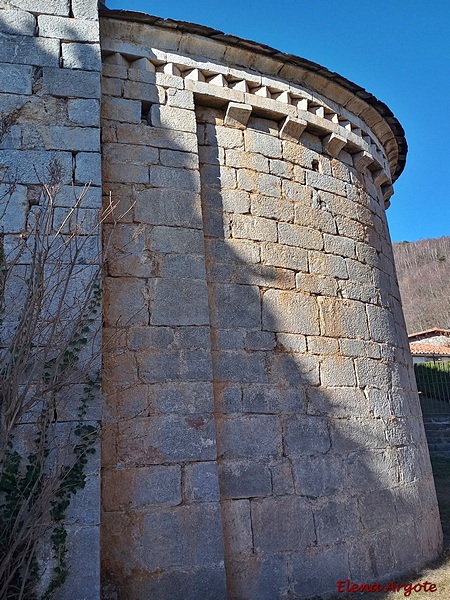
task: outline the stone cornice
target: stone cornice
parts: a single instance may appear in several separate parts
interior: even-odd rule
[[[212,101],[246,104],[262,114],[271,114],[279,119],[292,119],[306,123],[305,127],[319,132],[324,138],[324,149],[334,156],[343,148],[349,151],[362,167],[369,166],[378,184],[386,186],[386,196],[391,181],[395,181],[403,170],[406,159],[407,145],[401,125],[387,106],[361,87],[313,62],[288,54],[282,53],[268,46],[224,34],[218,30],[185,22],[167,20],[141,13],[126,11],[102,10],[99,15],[104,18],[149,25],[161,29],[167,45],[160,51],[125,42],[120,46],[102,47],[106,54],[121,53],[132,61],[145,57],[150,61],[150,67],[162,73],[184,77],[186,89],[191,89],[198,97],[208,98]],[[150,45],[158,46],[155,39]]]

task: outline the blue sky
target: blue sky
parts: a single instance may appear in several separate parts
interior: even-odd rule
[[[450,235],[450,147],[450,0],[294,0],[228,0],[219,2],[215,0],[107,0],[108,8],[140,11],[166,18],[188,21],[216,28],[225,32],[263,43],[319,63],[364,87],[388,105],[404,127],[409,147],[406,169],[395,184],[395,194],[387,214],[393,241],[413,241],[424,238]]]

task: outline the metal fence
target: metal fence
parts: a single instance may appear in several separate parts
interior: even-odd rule
[[[434,414],[450,415],[450,361],[436,361],[434,362],[424,362],[415,364],[414,368],[422,409],[423,415]]]

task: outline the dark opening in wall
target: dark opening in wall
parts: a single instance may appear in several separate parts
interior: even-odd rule
[[[152,104],[150,102],[142,101],[141,104],[141,122],[146,124],[151,125],[151,108]]]

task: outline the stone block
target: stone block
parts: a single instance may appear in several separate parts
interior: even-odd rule
[[[317,541],[319,545],[326,545],[356,537],[360,533],[359,516],[357,502],[354,498],[346,498],[345,502],[341,502],[330,500],[320,508],[314,510],[314,518],[317,535]]]
[[[199,173],[196,171],[185,169],[175,169],[170,167],[160,166],[150,166],[150,183],[156,187],[162,187],[166,189],[179,190],[185,190],[189,191],[200,192],[200,180]]]
[[[368,340],[370,337],[368,330],[366,313],[364,304],[356,301],[336,298],[327,298],[323,297],[318,299],[320,312],[321,328],[321,334],[329,337],[342,338],[358,338]]]
[[[222,158],[221,149],[223,153],[223,148],[219,148],[219,155],[216,151],[216,162],[218,159],[221,164],[226,163],[227,166],[252,170],[265,173],[269,173],[269,160],[265,157],[259,154],[245,152],[244,150],[238,149],[229,149],[225,150],[225,160]]]
[[[353,258],[355,257],[355,242],[348,238],[341,236],[336,236],[325,233],[324,236],[324,246],[325,252],[334,254],[339,255],[344,257]]]
[[[356,372],[359,385],[362,386],[368,385],[382,389],[387,389],[391,382],[391,373],[388,365],[383,362],[369,358],[357,358],[355,361]]]
[[[205,127],[205,144],[215,147],[228,148],[243,148],[244,140],[242,131],[222,126],[216,126],[208,123]]]
[[[213,600],[228,600],[225,571],[223,560],[205,567],[194,567],[190,566],[188,570],[181,567],[168,568],[159,572],[157,577],[134,576],[126,581],[126,592],[130,597],[154,599],[161,598],[170,598],[170,600]]]
[[[221,503],[222,515],[224,526],[224,536],[226,546],[233,549],[233,554],[238,555],[251,553],[253,547],[251,526],[250,505],[250,501],[246,500],[223,500]]]
[[[96,2],[92,2],[92,0],[71,0],[71,5],[73,16],[78,19],[97,20],[98,18],[98,8]]]
[[[100,73],[77,71],[66,69],[44,67],[43,72],[43,92],[58,97],[91,98],[99,99],[101,94],[100,87]]]
[[[78,152],[75,157],[75,183],[90,183],[94,185],[101,185],[102,181],[101,176],[101,157],[100,153],[94,152]]]
[[[122,97],[123,95],[124,82],[118,78],[114,78],[111,76],[102,76],[101,81],[101,89],[104,96],[115,96]]]
[[[313,171],[307,171],[306,176],[306,183],[312,187],[316,189],[321,190],[342,196],[346,196],[346,190],[345,183],[328,175],[321,173]]]
[[[396,331],[394,318],[391,312],[384,308],[376,306],[368,305],[366,309],[368,317],[368,323],[371,339],[380,342],[395,344],[396,342]]]
[[[348,386],[348,387],[356,385],[355,367],[352,359],[339,356],[335,356],[322,359],[320,366],[320,375],[321,385],[325,387],[332,386]]]
[[[71,40],[85,42],[99,42],[99,26],[98,21],[68,18],[58,16],[38,15],[39,36],[45,38],[54,38],[66,40]]]
[[[170,106],[192,110],[195,108],[193,94],[187,90],[182,90],[174,88],[169,88],[167,91],[167,104]]]
[[[342,462],[342,458],[338,456],[328,455],[324,456],[320,455],[299,457],[292,460],[294,477],[294,481],[296,494],[316,498],[321,497],[334,496],[345,487],[345,474]]]
[[[349,276],[347,271],[346,260],[342,257],[315,251],[310,251],[308,255],[309,257],[309,269],[311,273],[347,280]]]
[[[289,588],[289,578],[287,561],[282,554],[269,554],[253,553],[242,558],[246,560],[230,560],[226,571],[230,573],[229,580],[229,590],[232,598],[244,598],[247,600],[272,600],[278,597],[281,591]]]
[[[321,250],[323,247],[323,238],[321,232],[314,229],[286,223],[278,223],[279,243],[294,246],[298,248],[313,249]]]
[[[265,497],[271,494],[272,490],[271,473],[267,465],[261,462],[249,461],[234,461],[226,460],[220,464],[219,471],[220,486],[222,498],[228,498],[239,499],[257,497]]]
[[[59,40],[38,38],[25,35],[2,35],[0,39],[0,54],[2,62],[7,63],[48,67],[55,67],[59,69],[59,60],[60,44]]]
[[[0,9],[0,31],[8,34],[17,35],[17,34],[22,35],[34,36],[35,33],[36,23],[34,15],[22,10],[10,9]]]
[[[215,376],[217,381],[226,382],[265,382],[267,378],[265,373],[264,354],[260,352],[254,352],[250,353],[241,351],[225,351],[220,353],[219,358],[215,360],[214,366],[215,370]]]
[[[200,198],[198,194],[189,191],[177,192],[160,188],[151,188],[139,192],[138,199],[134,208],[136,222],[147,223],[156,225],[181,226],[188,228],[201,228],[201,217]],[[201,245],[196,243],[197,252],[201,252]],[[170,239],[172,231],[170,230],[166,236]],[[183,237],[181,232],[175,236]],[[189,243],[186,247],[186,252],[189,248]],[[159,238],[163,244],[163,238]],[[177,244],[175,243],[175,252]]]
[[[281,158],[281,141],[275,137],[253,130],[248,129],[244,132],[245,144],[245,148],[247,152],[256,152],[270,158]]]
[[[123,325],[148,325],[149,318],[148,314],[147,297],[147,291],[144,283],[136,279],[128,278],[116,278],[106,277],[104,283],[103,305],[105,310],[106,319],[106,323],[112,326],[117,326],[120,322]]]
[[[174,129],[187,132],[196,133],[196,121],[194,111],[167,105],[158,105],[154,104],[151,108],[150,116],[152,125],[155,127]]]
[[[271,220],[258,217],[252,217],[244,215],[233,215],[232,230],[233,237],[237,238],[250,239],[260,241],[277,241],[277,226],[276,221]]]
[[[281,385],[286,384],[297,386],[306,384],[315,385],[319,385],[319,368],[318,357],[310,355],[303,355],[299,353],[290,354],[282,353],[275,353],[268,356],[266,368],[269,378],[270,383]]]
[[[307,122],[305,120],[290,116],[287,116],[283,122],[280,131],[280,138],[285,140],[298,141],[303,132],[307,126]]]
[[[333,450],[338,453],[344,453],[360,451],[370,449],[385,448],[386,444],[385,425],[381,419],[374,419],[370,417],[353,419],[352,420],[339,418],[333,419],[330,423],[330,432]]]
[[[284,439],[287,457],[296,457],[309,456],[319,454],[326,454],[329,450],[331,446],[331,442],[326,419],[322,417],[309,416],[303,415],[290,415],[285,418],[284,435]]]
[[[270,465],[270,469],[272,478],[272,492],[276,495],[286,495],[295,493],[293,478],[292,467],[288,458],[284,458],[278,460]]]
[[[278,417],[274,415],[246,415],[244,416],[238,416],[228,417],[222,420],[218,425],[218,436],[219,452],[222,453],[225,459],[242,458],[265,459],[271,457],[280,455],[281,451],[281,425]]]
[[[246,350],[272,350],[276,345],[276,341],[275,336],[272,332],[255,331],[251,331],[246,334],[245,339],[245,346],[244,346]]]
[[[269,197],[257,194],[251,194],[251,211],[253,215],[263,217],[272,218],[281,221],[293,221],[294,207],[292,202],[279,198]]]
[[[68,102],[68,114],[70,120],[78,125],[87,126],[99,126],[100,118],[100,105],[98,100],[92,99],[70,99]]]
[[[153,148],[140,145],[109,143],[102,144],[102,154],[107,164],[111,163],[115,165],[119,165],[130,164],[146,166],[150,164],[156,164],[159,160],[159,152],[157,148]],[[149,196],[150,190],[144,188],[136,193],[139,199],[139,204],[147,204],[149,201]]]
[[[142,544],[139,558],[143,567],[148,570],[165,569],[175,566],[186,568],[190,566],[207,566],[221,563],[223,559],[223,541],[219,503],[203,503],[169,508],[156,508],[147,510],[141,534],[141,540]],[[153,547],[154,551],[148,552],[149,548]]]
[[[32,66],[7,64],[0,63],[0,89],[2,93],[6,93],[30,95],[32,92]],[[0,20],[1,18],[1,12],[0,14]]]
[[[192,153],[183,152],[179,152],[172,150],[161,150],[160,155],[161,165],[178,168],[199,169],[198,159],[196,155]]]
[[[306,500],[295,496],[269,498],[251,501],[252,525],[254,540],[254,547],[257,552],[272,553],[304,549],[316,541],[312,511]]]
[[[183,382],[173,383],[169,382],[157,383],[149,386],[148,398],[155,412],[164,413],[175,413],[179,415],[187,415],[207,413],[213,412],[214,402],[212,384],[208,382]]]
[[[97,600],[100,596],[100,529],[98,525],[94,526],[83,526],[73,525],[66,527],[67,533],[67,565],[76,565],[76,569],[69,569],[68,577],[61,589],[58,590],[58,597],[62,600],[72,600],[75,598],[83,598],[83,600]],[[90,552],[85,552],[88,547]],[[78,576],[83,572],[83,577]]]
[[[212,304],[211,309],[211,326],[226,328],[233,327],[260,328],[261,322],[261,308],[258,288],[256,286],[238,285],[214,285],[211,291]]]
[[[137,101],[129,100],[122,98],[105,97],[102,102],[101,109],[102,118],[116,121],[134,123],[141,123],[141,103]]]
[[[82,69],[86,71],[101,71],[102,66],[101,61],[100,45],[96,44],[68,43],[62,43],[62,56],[64,68],[78,69]]]
[[[236,350],[244,348],[244,332],[240,330],[224,329],[220,329],[218,330],[214,330],[213,337],[214,337],[213,344],[213,348],[216,350]]]
[[[252,107],[250,105],[242,104],[234,102],[229,102],[224,120],[225,126],[235,127],[239,129],[245,129],[247,123],[252,111]]]
[[[330,133],[332,134],[327,135],[323,140],[324,151],[328,154],[337,159],[342,149],[343,150],[347,142],[347,138],[335,133]]]
[[[243,387],[242,408],[243,412],[252,413],[266,413],[270,414],[285,413],[300,413],[304,412],[305,406],[305,392],[303,387],[285,387],[265,385],[254,385]]]
[[[24,184],[38,184],[48,180],[48,171],[51,161],[56,159],[62,168],[61,178],[63,183],[71,183],[72,177],[72,155],[68,152],[57,152],[53,153],[44,151],[24,150],[0,150],[0,170],[4,173],[3,178],[5,182],[12,181],[18,181]]]
[[[57,15],[68,16],[70,9],[70,0],[47,0],[44,6],[40,7],[39,13],[47,14],[52,15]],[[14,0],[14,5],[19,8],[30,11],[30,12],[35,11],[36,7],[34,0]]]
[[[42,143],[46,149],[53,150],[66,150],[75,151],[100,152],[100,133],[98,128],[89,128],[69,127],[55,125],[51,126],[45,126],[35,129],[41,136]]]
[[[294,596],[313,597],[313,596],[330,597],[330,594],[336,594],[337,582],[341,580],[345,581],[350,575],[348,565],[347,547],[343,538],[328,547],[320,546],[307,553],[301,552],[294,553],[290,561],[291,584]],[[371,581],[371,576],[367,575],[356,581]]]
[[[242,190],[228,189],[214,190],[206,189],[203,191],[207,201],[209,200],[214,206],[218,204],[218,210],[224,209],[223,211],[231,213],[248,213],[250,205],[250,197],[248,193]]]
[[[192,350],[189,349],[182,352],[181,356],[182,360],[182,371],[185,379],[189,381],[211,381],[213,376],[212,373],[212,360],[210,351],[202,349]]]
[[[209,324],[209,316],[207,300],[207,290],[205,281],[197,279],[162,279],[158,278],[155,282],[154,298],[151,304],[151,315],[150,322],[154,325],[205,325]]]
[[[262,309],[263,329],[270,331],[296,333],[310,335],[315,335],[319,334],[319,329],[318,312],[316,302],[314,298],[296,292],[275,290],[269,290],[263,294]]]
[[[167,253],[189,253],[203,255],[204,251],[203,236],[202,231],[195,229],[160,226],[154,226],[150,242],[152,251]]]
[[[200,462],[186,465],[184,468],[184,496],[188,502],[218,502],[220,498],[217,468],[216,462]]]
[[[116,184],[124,184],[128,183],[145,184],[149,184],[149,171],[147,166],[141,165],[117,164],[103,162],[103,182],[114,182],[113,189],[117,189]]]
[[[276,333],[277,340],[277,344],[279,347],[281,349],[288,352],[297,352],[306,353],[307,349],[306,337],[301,335],[296,334],[284,333]]]
[[[2,202],[2,206],[0,210],[0,215],[2,223],[2,233],[19,233],[25,230],[29,208],[27,193],[27,187],[15,184],[13,188],[6,184],[0,184],[0,197]]]
[[[172,254],[163,258],[160,270],[160,273],[163,278],[185,278],[188,273],[189,278],[198,279],[203,279],[206,277],[205,264],[203,257],[192,255],[180,255]]]
[[[161,504],[175,506],[181,503],[181,467],[177,465],[165,466],[158,466],[131,468],[124,470],[105,470],[102,483],[103,489],[103,508],[107,511],[124,511],[144,508],[154,504]]]
[[[174,342],[174,332],[172,328],[164,327],[134,327],[127,329],[127,344],[131,351],[155,348],[153,349],[168,349]]]
[[[117,441],[117,452],[119,460],[124,462],[124,466],[144,466],[157,465],[163,463],[172,463],[215,460],[216,455],[215,428],[213,419],[208,415],[191,414],[186,416],[165,414],[159,416],[145,417],[136,417],[130,420],[125,420],[120,423]]]

